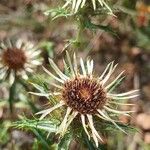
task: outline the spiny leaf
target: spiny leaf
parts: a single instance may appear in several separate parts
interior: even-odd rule
[[[105,122],[101,122],[101,126],[99,126],[99,128],[103,128],[101,127],[104,126],[104,129],[102,130],[109,131],[113,131],[111,132],[116,131],[118,131],[118,129],[114,127],[114,126],[111,122],[107,121],[103,121]],[[133,133],[138,131],[138,129],[128,124],[124,124],[120,122],[116,122],[117,125],[123,129],[129,132],[133,132]]]
[[[103,30],[107,32],[109,32],[114,35],[117,36],[116,32],[109,26],[108,25],[106,26],[102,25],[98,25],[93,23],[88,19],[85,19],[84,21],[84,25],[86,28],[94,30],[95,29],[99,29]]]
[[[50,132],[56,132],[57,128],[57,122],[48,121],[44,120],[35,120],[37,119],[31,120],[24,117],[21,119],[21,120],[14,123],[13,122],[13,126],[17,128],[28,129],[34,129],[34,128]]]
[[[38,139],[39,140],[40,140],[43,146],[47,149],[49,149],[50,146],[49,145],[46,139],[45,140],[43,134],[35,129],[32,129],[32,131],[36,136]]]
[[[118,79],[115,84],[114,83],[112,87],[110,87],[109,92],[111,93],[122,81],[125,77],[121,77],[123,78]]]

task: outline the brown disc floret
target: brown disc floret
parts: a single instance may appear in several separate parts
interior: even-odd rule
[[[65,103],[74,110],[75,110],[82,114],[91,114],[95,113],[97,109],[101,108],[105,105],[106,101],[106,94],[100,83],[95,80],[97,79],[91,79],[87,77],[80,77],[76,78],[74,80],[68,81],[64,84],[64,89],[62,93],[62,96]]]
[[[16,71],[17,70],[23,69],[24,68],[24,64],[25,64],[27,59],[25,55],[25,52],[23,50],[15,48],[9,48],[3,52],[2,56],[2,60],[5,65],[10,69],[12,69]]]

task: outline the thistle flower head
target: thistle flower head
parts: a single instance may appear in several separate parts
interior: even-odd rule
[[[66,0],[66,2],[63,7],[64,8],[68,7],[70,4],[72,8],[71,7],[73,14],[74,12],[74,14],[78,12],[79,10],[80,9],[86,6],[87,5],[94,7],[93,8],[93,10],[95,10],[99,7],[104,7],[108,10],[109,14],[111,14],[112,16],[113,13],[111,9],[105,1],[106,0]]]
[[[24,43],[23,41],[19,40],[15,42],[17,43],[10,42],[12,41],[8,41],[4,43],[2,42],[0,46],[0,80],[4,79],[9,76],[10,85],[11,84],[14,82],[15,74],[17,75],[21,75],[24,79],[27,79],[28,77],[27,73],[29,72],[29,73],[33,72],[33,68],[34,68],[42,63],[40,57],[39,59],[40,50],[36,50],[33,45],[34,44],[28,43]]]
[[[2,62],[11,69],[15,70],[19,70],[24,68],[24,64],[26,63],[26,59],[27,59],[25,54],[23,50],[15,48],[9,48],[5,50],[2,55]]]
[[[106,94],[101,85],[102,84],[97,83],[96,79],[91,79],[87,77],[78,77],[74,79],[65,83],[64,86],[64,88],[62,92],[62,96],[65,103],[75,111],[77,111],[82,114],[94,114],[98,108],[102,108],[105,104],[107,99],[106,98]]]
[[[118,65],[114,65],[114,62],[109,63],[103,73],[99,77],[95,77],[93,73],[93,60],[87,59],[86,64],[84,62],[82,58],[80,58],[80,67],[78,67],[77,59],[74,53],[73,60],[73,64],[67,51],[67,58],[69,66],[70,76],[63,73],[51,59],[49,60],[51,65],[55,72],[56,72],[57,76],[53,74],[45,68],[44,69],[48,74],[50,76],[55,79],[59,83],[49,83],[57,88],[56,92],[46,93],[36,93],[30,92],[36,95],[45,96],[51,95],[60,97],[59,103],[51,108],[39,112],[36,114],[42,114],[40,118],[41,120],[57,108],[64,106],[66,107],[66,113],[62,122],[59,127],[57,133],[64,135],[67,129],[71,123],[75,118],[80,118],[79,121],[82,125],[89,139],[92,137],[95,142],[96,146],[98,146],[98,142],[103,140],[94,126],[94,117],[97,116],[101,119],[106,121],[110,121],[116,127],[122,131],[125,132],[116,122],[117,121],[110,117],[109,113],[127,115],[132,111],[120,111],[113,108],[114,104],[119,105],[121,104],[114,100],[123,99],[128,99],[133,98],[138,96],[138,90],[134,90],[124,93],[117,94],[111,93],[111,89],[115,87],[119,80],[121,80],[123,72],[122,72],[110,83],[107,82]],[[64,60],[64,66],[68,65]]]

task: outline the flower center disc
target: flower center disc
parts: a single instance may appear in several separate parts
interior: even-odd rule
[[[101,108],[105,105],[106,101],[106,96],[105,92],[99,82],[98,83],[95,79],[85,78],[76,78],[75,80],[69,81],[64,84],[64,89],[62,93],[62,95],[63,99],[68,106],[82,114],[91,114],[95,113],[97,109]]]
[[[2,59],[5,65],[9,67],[11,69],[16,70],[23,69],[24,67],[24,65],[26,61],[26,57],[24,52],[23,51],[23,50],[15,48],[7,48],[9,49],[5,50],[2,56]]]

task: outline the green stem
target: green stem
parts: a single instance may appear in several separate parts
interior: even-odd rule
[[[9,90],[9,99],[8,99],[10,111],[11,115],[13,112],[13,104],[16,91],[16,76],[15,74],[15,79]]]
[[[81,46],[83,42],[83,38],[84,26],[82,19],[84,18],[80,17],[78,19],[78,30],[76,40],[76,46],[77,48],[81,48]]]
[[[31,108],[34,113],[38,112],[39,110],[34,104],[33,102],[27,99],[27,102]],[[25,89],[27,93],[28,91],[29,93],[30,89],[25,82],[21,79],[19,79],[18,81]]]
[[[83,32],[82,28],[83,28],[80,22],[80,18],[79,21],[78,25],[79,24],[78,26],[77,39],[76,39],[78,43],[82,42],[82,30]]]

